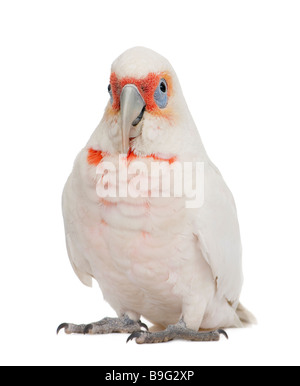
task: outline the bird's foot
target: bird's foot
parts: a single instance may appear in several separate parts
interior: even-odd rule
[[[58,326],[57,331],[57,335],[61,329],[64,329],[65,333],[70,334],[74,333],[77,334],[98,334],[121,333],[131,333],[139,331],[142,331],[141,328],[149,329],[145,324],[140,321],[133,321],[126,315],[119,318],[111,318],[107,317],[97,322],[92,323],[88,324],[80,324],[80,325],[69,323],[63,323]]]
[[[183,321],[181,321],[174,325],[169,325],[165,330],[157,332],[152,333],[148,331],[135,331],[128,337],[127,341],[135,339],[137,344],[150,343],[159,343],[166,342],[171,340],[178,339],[192,341],[219,341],[221,333],[228,339],[228,335],[224,330],[220,329],[213,331],[209,331],[201,332],[188,329]]]

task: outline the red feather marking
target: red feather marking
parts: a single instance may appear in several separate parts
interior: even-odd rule
[[[140,159],[147,158],[151,158],[156,161],[163,162],[167,162],[170,164],[174,163],[177,159],[176,156],[166,159],[158,157],[154,154],[143,156],[137,156],[130,148],[130,150],[127,156],[127,161],[129,162]],[[98,166],[98,165],[102,160],[105,155],[107,155],[108,154],[104,152],[99,150],[95,150],[89,147],[88,151],[87,162],[91,165]]]
[[[167,162],[170,164],[174,163],[177,159],[177,157],[176,156],[166,159],[158,157],[154,154],[143,156],[137,156],[130,148],[130,150],[127,157],[128,162],[130,162],[137,159],[150,158],[151,158],[156,161],[163,162]]]
[[[103,152],[99,150],[95,150],[89,147],[88,152],[87,160],[90,165],[94,165],[97,166],[101,161],[103,157]]]

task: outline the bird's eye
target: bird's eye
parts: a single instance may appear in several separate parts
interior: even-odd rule
[[[154,94],[154,99],[158,107],[163,108],[165,108],[166,107],[168,102],[167,87],[167,83],[165,79],[161,79],[158,86],[155,91]]]
[[[111,86],[111,84],[108,85],[108,90],[110,97],[111,104],[113,104],[113,96]]]
[[[164,94],[166,91],[166,86],[165,82],[162,81],[160,84],[160,89]]]

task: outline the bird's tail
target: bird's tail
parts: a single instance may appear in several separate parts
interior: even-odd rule
[[[249,311],[240,303],[239,302],[237,309],[236,308],[236,313],[243,326],[245,326],[245,327],[252,324],[256,324],[257,322],[257,321],[254,315]]]

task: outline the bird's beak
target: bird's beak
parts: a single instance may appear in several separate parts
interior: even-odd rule
[[[137,87],[133,84],[128,84],[123,87],[120,98],[121,121],[122,139],[122,154],[127,154],[129,150],[129,146],[130,132],[142,119],[146,104]]]

